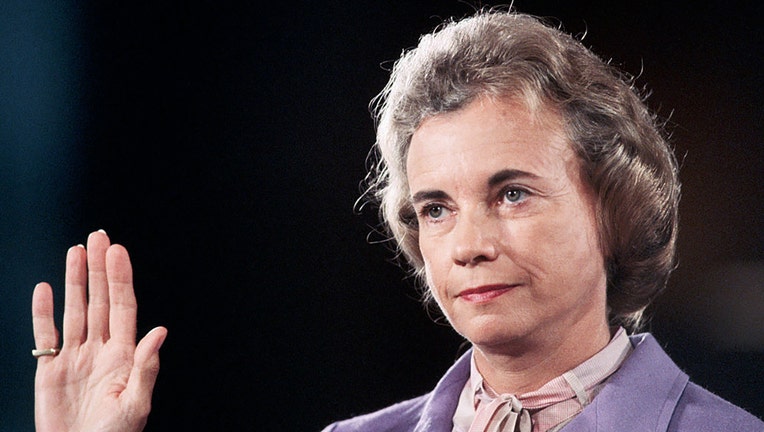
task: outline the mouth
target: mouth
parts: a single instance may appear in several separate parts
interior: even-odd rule
[[[504,294],[518,285],[497,284],[495,285],[486,285],[468,289],[466,289],[457,294],[457,297],[465,301],[472,303],[486,303]]]

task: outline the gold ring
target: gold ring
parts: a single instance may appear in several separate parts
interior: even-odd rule
[[[44,349],[40,350],[34,349],[32,351],[32,355],[36,358],[38,358],[42,356],[56,356],[60,353],[60,349],[54,348],[50,348],[48,349]]]

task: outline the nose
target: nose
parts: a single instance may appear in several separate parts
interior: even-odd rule
[[[493,261],[497,258],[499,249],[497,245],[497,239],[495,223],[490,216],[480,211],[466,213],[463,212],[457,220],[452,233],[453,237],[452,258],[457,265],[464,266],[473,266],[483,262]]]

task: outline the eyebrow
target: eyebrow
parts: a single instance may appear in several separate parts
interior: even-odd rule
[[[506,169],[497,172],[490,177],[487,184],[491,187],[494,187],[498,185],[507,181],[514,180],[520,178],[525,178],[536,179],[540,177],[535,174],[525,171],[514,169]]]
[[[416,193],[412,196],[411,203],[416,204],[424,201],[435,200],[443,200],[449,198],[448,194],[443,191],[439,190],[424,190]]]
[[[537,179],[539,176],[530,172],[514,169],[505,169],[497,172],[490,177],[487,183],[490,188],[492,188],[505,182],[521,178]],[[413,205],[424,201],[435,200],[441,200],[448,199],[449,195],[445,192],[441,190],[426,190],[415,193],[410,200]]]

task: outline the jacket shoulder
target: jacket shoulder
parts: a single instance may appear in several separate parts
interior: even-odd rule
[[[400,402],[377,411],[361,415],[333,423],[322,430],[322,432],[351,432],[372,431],[387,432],[410,431],[414,429],[421,416],[425,405],[430,395],[426,394],[415,398]]]
[[[678,402],[671,419],[668,431],[716,431],[720,430],[737,431],[747,431],[764,432],[764,422],[752,414],[692,382],[689,382]]]

